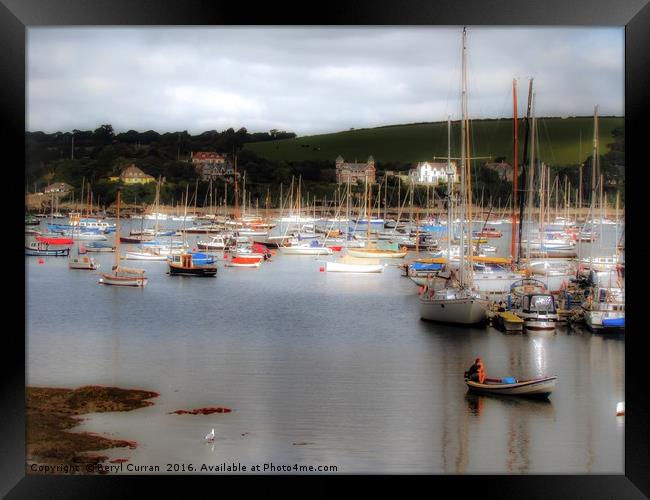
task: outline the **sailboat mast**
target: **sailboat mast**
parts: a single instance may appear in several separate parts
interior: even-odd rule
[[[465,233],[465,215],[466,199],[465,195],[466,183],[466,140],[465,136],[466,130],[465,126],[466,116],[466,29],[463,27],[462,48],[462,67],[461,90],[461,109],[462,113],[461,122],[461,191],[460,195],[461,207],[460,222],[461,226],[460,239],[460,245],[459,280],[462,287],[464,284],[464,272],[465,262],[464,247],[465,243],[464,239]]]
[[[371,209],[370,210],[371,204],[370,200],[371,198],[371,194],[369,190],[370,189],[370,185],[369,185],[367,173],[366,172],[365,180],[366,184],[367,202],[367,210],[368,216],[366,217],[367,223],[367,246],[370,247],[370,216],[369,216]]]
[[[527,220],[526,239],[527,243],[526,250],[526,257],[530,263],[530,231],[532,223],[532,218],[534,194],[534,181],[535,159],[536,161],[535,153],[536,123],[534,105],[535,93],[533,93],[531,105],[532,123],[531,148],[531,155],[529,171],[528,188],[527,192],[528,200],[528,209]]]
[[[528,149],[530,130],[530,120],[532,104],[532,98],[533,80],[532,77],[529,81],[528,97],[527,112],[525,126],[525,134],[522,167],[522,186],[525,186],[526,176],[527,172],[531,169],[528,166],[529,161],[528,156]],[[522,237],[522,227],[524,204],[524,198],[523,196],[519,198],[520,206],[519,208],[520,212],[519,217],[518,240],[517,263],[520,260],[522,247],[521,241]],[[519,181],[517,179],[517,186],[519,185]]]
[[[516,79],[513,79],[513,127],[514,141],[513,164],[513,199],[511,221],[511,238],[510,255],[514,262],[515,254],[515,243],[516,221],[516,214],[515,210],[517,197],[518,162],[518,128],[517,105],[517,86]]]
[[[115,243],[115,258],[114,269],[117,273],[117,268],[119,267],[120,249],[120,202],[121,190],[117,189],[117,203],[116,220]]]
[[[598,151],[599,147],[598,136],[598,105],[596,105],[594,109],[594,133],[593,146],[592,169],[592,189],[590,211],[591,215],[590,238],[590,268],[593,254],[593,238],[595,206],[596,192],[596,177],[598,162]]]
[[[387,217],[388,219],[388,205],[386,205],[386,203],[388,195],[388,176],[384,171],[384,225],[386,222]]]
[[[448,148],[447,171],[447,210],[448,214],[447,225],[447,259],[448,267],[450,267],[451,261],[451,250],[452,228],[452,192],[453,188],[452,177],[453,173],[451,165],[451,119],[449,114],[447,123],[448,127]]]

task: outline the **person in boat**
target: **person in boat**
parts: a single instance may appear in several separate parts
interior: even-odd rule
[[[501,300],[498,305],[498,312],[505,312],[506,310],[506,305],[504,301],[502,300]]]
[[[466,378],[472,381],[483,383],[486,377],[484,366],[482,361],[480,358],[476,358],[475,362],[469,369],[466,373]]]

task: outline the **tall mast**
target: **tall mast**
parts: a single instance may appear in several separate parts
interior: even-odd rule
[[[460,285],[464,286],[464,276],[465,258],[464,251],[465,219],[466,197],[465,191],[466,187],[466,140],[465,136],[466,130],[465,126],[466,116],[466,29],[464,26],[462,41],[462,66],[461,89],[461,109],[462,113],[461,122],[461,191],[460,195],[461,207],[460,222],[461,226],[460,239],[460,256],[459,277]]]
[[[370,210],[371,203],[370,198],[371,200],[371,194],[369,190],[370,185],[369,185],[367,173],[366,172],[365,178],[366,188],[367,208],[368,216],[366,217],[367,223],[367,246],[369,249],[370,245],[370,216],[369,216],[371,209]]]
[[[523,186],[525,186],[526,174],[529,169],[528,166],[529,161],[528,156],[528,147],[530,131],[530,119],[532,103],[532,92],[533,80],[532,77],[529,81],[528,98],[527,112],[525,126],[526,126],[525,133],[522,167],[523,178],[522,179]],[[524,198],[523,196],[519,199],[520,205],[519,209],[520,211],[519,220],[520,222],[518,230],[518,238],[519,242],[518,244],[517,261],[518,263],[521,256],[521,246],[522,226],[521,221],[523,220]],[[518,179],[515,185],[519,185]]]
[[[120,201],[121,191],[119,188],[117,191],[117,206],[116,221],[115,244],[115,258],[114,269],[116,273],[119,266],[120,250]]]
[[[615,229],[615,248],[616,262],[618,262],[619,248],[618,235],[619,213],[619,197],[620,193],[621,192],[617,191],[616,200],[616,206]]]
[[[511,232],[511,245],[510,250],[511,258],[514,262],[515,254],[515,242],[516,220],[516,214],[515,210],[517,197],[518,162],[518,129],[517,106],[517,90],[516,79],[513,79],[513,127],[514,141],[513,164],[513,199],[511,221],[512,219]]]
[[[242,201],[243,199],[242,206],[242,215],[246,215],[246,200],[247,202],[246,195],[246,171],[244,171],[243,176],[243,190]],[[250,210],[250,205],[249,208]]]
[[[598,138],[598,105],[596,105],[594,109],[594,134],[593,145],[592,168],[592,188],[590,210],[591,217],[590,236],[590,268],[593,254],[593,237],[595,208],[597,171],[598,163],[598,151],[599,147]]]
[[[197,177],[195,185],[194,204],[194,215],[196,215],[197,209],[198,188],[198,186],[199,179]]]
[[[448,147],[447,172],[447,210],[448,214],[447,227],[447,259],[448,269],[451,265],[451,250],[452,228],[452,192],[453,186],[452,181],[453,171],[451,165],[451,120],[449,115],[448,117]]]
[[[528,200],[528,205],[526,237],[527,244],[526,251],[526,258],[530,263],[530,231],[532,223],[532,218],[534,194],[534,185],[535,155],[536,123],[534,108],[535,93],[533,93],[531,105],[532,121],[531,150],[531,157],[530,162],[527,194]]]
[[[83,177],[82,180],[82,187],[81,194],[79,202],[79,210],[80,218],[83,210],[84,196],[85,181],[85,177]]]
[[[239,202],[238,195],[239,197],[238,184],[237,159],[236,153],[234,156],[234,215],[234,219],[237,220],[240,218],[239,209]]]
[[[388,176],[384,171],[384,223],[386,223],[386,219],[388,218],[388,205],[386,204],[388,197],[387,199],[388,193]]]

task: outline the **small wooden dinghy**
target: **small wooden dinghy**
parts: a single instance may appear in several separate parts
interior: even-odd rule
[[[240,267],[259,268],[263,259],[262,257],[235,257],[228,261],[224,264],[228,267]]]
[[[464,379],[470,391],[477,393],[530,397],[547,398],[552,392],[556,384],[557,376],[551,376],[527,380],[517,380],[511,377],[495,379],[491,378],[486,378],[484,383],[480,383],[466,379]]]

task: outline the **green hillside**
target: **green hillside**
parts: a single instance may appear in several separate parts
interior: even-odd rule
[[[266,159],[291,161],[310,160],[334,160],[339,154],[347,161],[364,161],[372,154],[376,161],[416,162],[430,159],[434,156],[447,157],[447,122],[437,122],[352,130],[329,134],[299,137],[292,139],[251,143],[246,144],[245,148]],[[572,117],[568,118],[539,118],[537,122],[541,160],[551,165],[576,164],[590,155],[593,142],[593,117]],[[471,147],[473,156],[506,157],[506,161],[511,162],[513,146],[512,119],[495,119],[471,121]],[[611,131],[624,125],[624,117],[606,117],[599,119],[600,133],[600,154],[607,153],[607,143],[613,142]],[[460,128],[458,122],[452,124],[452,156],[459,156]],[[524,127],[520,120],[520,155],[523,147]]]

